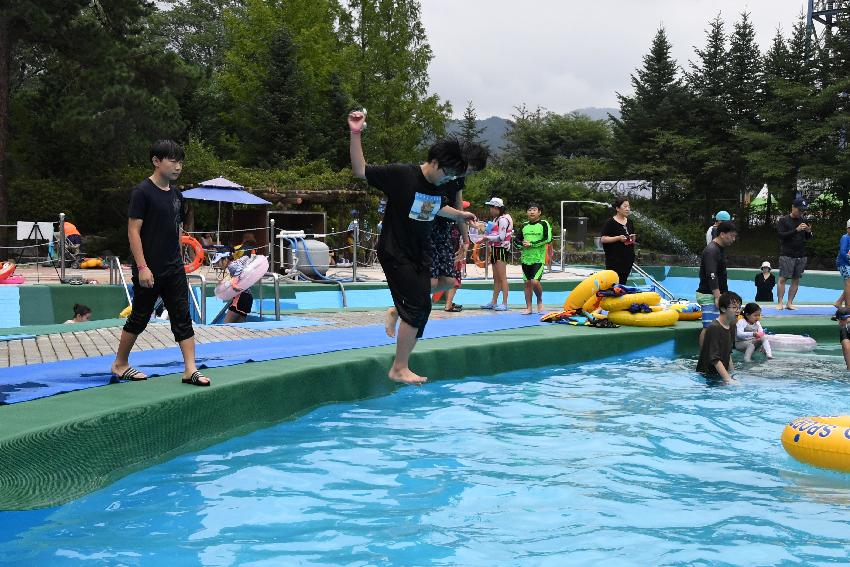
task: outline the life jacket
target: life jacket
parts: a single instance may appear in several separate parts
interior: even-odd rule
[[[495,248],[503,248],[510,249],[513,235],[513,230],[514,226],[512,217],[508,213],[501,215],[494,220],[488,231],[488,235],[493,236],[499,235],[500,231],[500,220],[505,217],[508,221],[508,225],[504,239],[505,240],[490,241],[489,244]]]

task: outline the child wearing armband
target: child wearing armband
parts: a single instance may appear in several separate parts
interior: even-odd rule
[[[771,347],[765,332],[760,323],[761,313],[761,307],[756,303],[749,303],[742,309],[742,318],[736,323],[736,334],[735,349],[745,352],[744,361],[750,362],[753,354],[757,348],[761,348],[765,353],[768,359],[773,359]]]

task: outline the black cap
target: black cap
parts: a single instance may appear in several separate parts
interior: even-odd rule
[[[850,308],[845,307],[841,307],[836,309],[835,315],[831,319],[834,321],[844,320],[845,319],[850,318]]]

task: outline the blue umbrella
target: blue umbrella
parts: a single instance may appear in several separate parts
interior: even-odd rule
[[[222,177],[213,179],[202,182],[198,187],[182,192],[183,197],[190,199],[210,201],[214,201],[219,203],[218,210],[218,216],[216,238],[216,242],[220,245],[220,211],[222,202],[255,205],[270,205],[270,202],[254,195],[244,189],[244,187]]]

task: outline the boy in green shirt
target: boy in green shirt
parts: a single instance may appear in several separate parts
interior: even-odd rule
[[[527,209],[528,222],[523,225],[519,232],[519,240],[522,246],[521,260],[525,289],[526,310],[522,314],[532,314],[532,291],[537,299],[537,312],[541,313],[543,309],[541,280],[544,270],[547,244],[552,241],[552,231],[549,222],[541,219],[542,209],[538,203],[530,203]]]

